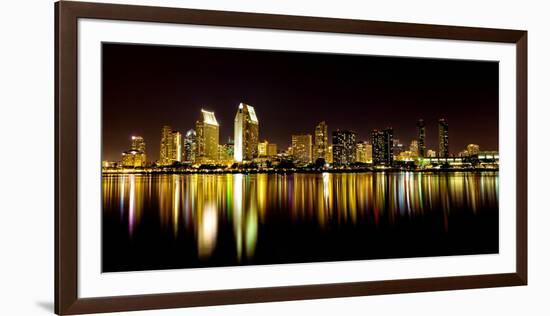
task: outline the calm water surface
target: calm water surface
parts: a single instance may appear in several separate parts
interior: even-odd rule
[[[238,265],[309,262],[495,253],[498,253],[498,172],[483,172],[421,173],[387,173],[259,174],[103,175],[103,268],[104,272]]]

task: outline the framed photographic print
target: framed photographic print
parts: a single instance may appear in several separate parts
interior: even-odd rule
[[[527,31],[274,15],[61,1],[56,4],[56,282],[55,309],[58,314],[105,312],[505,286],[527,285]]]

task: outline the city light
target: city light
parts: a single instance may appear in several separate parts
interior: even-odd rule
[[[260,143],[260,123],[254,107],[242,102],[238,104],[235,117],[233,139],[229,138],[228,143],[220,144],[220,128],[214,112],[201,109],[195,128],[187,131],[184,138],[180,132],[167,125],[161,127],[160,158],[155,162],[146,161],[146,146],[143,137],[132,134],[130,150],[122,152],[120,161],[102,161],[102,168],[104,173],[204,173],[295,172],[299,171],[314,172],[340,172],[348,170],[365,171],[394,170],[420,171],[427,170],[469,170],[498,169],[499,161],[498,151],[483,151],[478,144],[467,144],[462,151],[454,155],[449,152],[449,126],[445,118],[438,119],[438,150],[426,149],[426,123],[422,118],[416,121],[417,137],[411,140],[408,149],[394,135],[394,130],[390,127],[372,130],[368,140],[361,139],[361,135],[349,130],[337,129],[332,132],[332,137],[328,138],[328,126],[325,120],[312,127],[312,134],[307,133],[291,134],[291,146],[285,152],[278,152],[276,144],[266,139]]]

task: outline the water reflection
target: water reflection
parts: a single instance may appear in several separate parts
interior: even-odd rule
[[[169,234],[182,245],[192,242],[196,247],[182,246],[189,252],[195,251],[198,259],[205,263],[218,251],[224,254],[231,253],[236,263],[252,262],[259,248],[258,239],[262,237],[266,246],[275,243],[270,235],[276,225],[283,227],[299,227],[303,224],[314,225],[321,231],[341,231],[347,227],[387,227],[421,218],[434,219],[429,225],[438,225],[447,232],[454,213],[469,213],[474,216],[480,212],[498,209],[498,173],[410,173],[333,173],[311,174],[229,174],[207,175],[203,174],[173,175],[104,175],[103,180],[104,223],[108,223],[110,228],[104,232],[104,238],[120,238],[113,230],[126,230],[126,238],[131,241],[139,236],[146,240],[153,234]],[[227,247],[230,240],[233,245],[233,251],[216,248]]]

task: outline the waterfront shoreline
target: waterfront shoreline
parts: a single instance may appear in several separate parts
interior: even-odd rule
[[[498,172],[499,169],[467,168],[463,169],[425,169],[413,170],[391,169],[352,169],[348,170],[344,169],[340,170],[298,170],[300,169],[292,170],[288,169],[278,170],[156,170],[152,171],[140,170],[128,170],[130,169],[107,171],[103,170],[102,175],[138,174],[146,175],[167,174],[292,174],[296,173],[309,174],[336,173],[419,173],[445,173],[468,172],[477,172],[481,173],[490,172]]]

